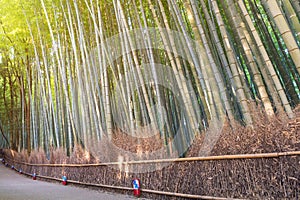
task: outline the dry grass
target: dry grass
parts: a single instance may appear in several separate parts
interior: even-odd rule
[[[134,137],[120,131],[116,131],[114,134],[113,141],[114,145],[115,145],[120,148],[130,152],[135,153],[141,152],[142,153],[153,152],[158,150],[162,148],[164,144],[163,143],[158,133],[150,137],[144,138]]]
[[[298,116],[294,119],[290,120],[283,118],[275,117],[271,119],[266,118],[263,114],[256,114],[256,121],[254,121],[253,129],[245,127],[238,125],[231,127],[227,125],[223,132],[221,137],[213,150],[212,155],[236,154],[257,153],[265,153],[278,152],[293,151],[300,150],[300,117]]]
[[[267,153],[278,152],[295,151],[300,150],[300,106],[296,111],[296,117],[293,119],[289,119],[284,116],[277,116],[270,119],[264,113],[257,111],[255,114],[255,118],[252,128],[243,126],[238,123],[232,123],[230,124],[226,121],[221,132],[220,137],[209,155],[225,155],[244,154]],[[198,156],[198,153],[203,143],[205,136],[202,134],[196,138],[188,153],[188,157]]]

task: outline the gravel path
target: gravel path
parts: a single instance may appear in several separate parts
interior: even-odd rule
[[[35,181],[23,175],[21,175],[0,163],[0,200],[95,200],[93,199],[102,200],[100,199],[109,200],[123,200],[138,199],[132,196],[111,193],[100,191],[92,190],[84,188],[80,188],[73,186],[64,186],[58,183],[51,183],[38,180]]]

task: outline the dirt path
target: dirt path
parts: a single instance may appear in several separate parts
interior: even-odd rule
[[[110,193],[99,191],[92,190],[70,186],[64,186],[58,183],[51,183],[38,180],[35,181],[29,178],[19,174],[9,168],[6,167],[0,163],[0,200],[92,200],[96,199],[113,200],[124,200],[137,199],[132,196],[117,194]]]

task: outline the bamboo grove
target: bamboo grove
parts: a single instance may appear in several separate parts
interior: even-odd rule
[[[0,55],[0,108],[1,146],[12,148],[19,151],[25,149],[29,152],[41,148],[48,152],[53,148],[62,148],[69,151],[76,143],[87,149],[91,142],[97,142],[106,137],[109,141],[117,131],[139,138],[146,138],[158,133],[165,146],[174,140],[173,151],[184,152],[195,136],[217,123],[227,120],[231,122],[235,121],[251,127],[254,119],[253,109],[262,109],[268,116],[283,115],[294,118],[293,108],[299,104],[300,70],[300,4],[298,0],[115,0],[106,1],[96,0],[38,0],[34,1],[10,0],[1,0],[0,31],[1,38]]]

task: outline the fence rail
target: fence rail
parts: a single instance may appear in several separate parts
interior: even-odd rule
[[[251,159],[272,158],[276,158],[286,156],[298,156],[300,155],[300,151],[292,151],[290,152],[283,152],[271,153],[249,154],[225,155],[217,156],[196,157],[182,158],[163,159],[151,160],[130,161],[114,162],[99,163],[87,164],[68,164],[64,163],[58,164],[46,164],[30,163],[17,161],[10,159],[12,161],[16,163],[25,165],[29,166],[52,167],[88,167],[103,166],[118,165],[122,164],[123,165],[144,164],[166,163],[177,162],[199,161],[205,161],[226,160],[247,159]]]

